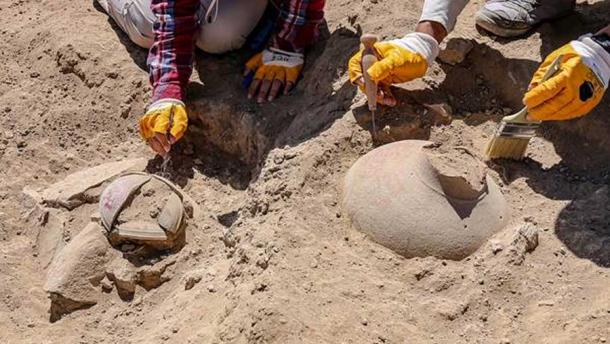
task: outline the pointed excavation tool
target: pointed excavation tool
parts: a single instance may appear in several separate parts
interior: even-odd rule
[[[541,123],[540,121],[531,121],[527,119],[528,109],[524,108],[517,113],[503,118],[493,137],[489,142],[486,148],[485,155],[485,160],[501,158],[519,160],[523,158],[529,142],[536,132]],[[553,62],[541,80],[545,81],[554,76],[559,70],[562,56],[558,56]]]
[[[361,61],[362,67],[362,71],[365,87],[365,92],[368,102],[368,107],[371,113],[372,123],[373,138],[375,138],[376,134],[375,112],[377,108],[377,102],[378,86],[371,78],[367,71],[372,65],[378,61],[377,56],[375,52],[374,45],[379,39],[374,35],[369,34],[365,34],[361,36],[360,40],[364,48]]]

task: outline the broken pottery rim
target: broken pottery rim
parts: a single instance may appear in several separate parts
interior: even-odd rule
[[[182,228],[186,223],[185,219],[184,202],[185,197],[183,192],[175,186],[173,182],[161,176],[145,172],[133,171],[128,171],[117,176],[109,185],[113,183],[117,180],[124,177],[132,175],[139,175],[157,179],[167,185],[179,198],[182,204],[182,209],[178,223],[177,228]],[[119,214],[123,211],[125,206],[127,202],[124,202],[116,211],[116,216],[112,216],[113,219],[111,223],[107,224],[104,220],[103,214],[101,214],[102,224],[106,229],[109,234],[116,230],[116,222]],[[139,189],[146,183],[150,182],[150,179],[145,182],[135,189]],[[160,227],[165,231],[165,228]]]

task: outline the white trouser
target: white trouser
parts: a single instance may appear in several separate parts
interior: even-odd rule
[[[199,14],[200,22],[200,29],[197,35],[196,43],[199,48],[209,53],[223,53],[240,48],[245,42],[247,37],[255,27],[261,18],[267,5],[268,0],[218,0],[218,14],[214,22],[208,23],[203,17],[212,0],[201,0],[202,6]],[[153,25],[155,21],[155,16],[150,8],[151,0],[97,0],[98,2],[135,44],[147,49],[153,44]]]
[[[443,25],[447,32],[451,32],[456,24],[457,18],[470,0],[425,0],[422,11],[422,15],[419,21],[432,21],[437,22]]]

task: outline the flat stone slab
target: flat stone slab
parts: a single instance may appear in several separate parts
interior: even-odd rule
[[[56,255],[47,272],[47,279],[43,289],[48,293],[51,299],[51,321],[56,321],[63,315],[79,309],[90,307],[98,302],[100,295],[96,287],[105,275],[105,267],[113,255],[110,245],[103,233],[103,229],[99,224],[91,222],[82,230]]]
[[[36,239],[37,253],[42,265],[45,269],[50,265],[57,253],[61,251],[65,244],[63,239],[66,220],[59,210],[55,209],[48,209],[45,222],[39,229]]]
[[[118,236],[124,239],[142,240],[144,241],[148,240],[151,241],[164,241],[169,240],[165,232],[158,224],[146,221],[130,221],[116,226]]]
[[[44,190],[41,194],[42,200],[46,205],[54,207],[64,207],[68,209],[73,209],[86,202],[84,195],[87,190],[98,186],[107,180],[129,170],[133,170],[142,171],[146,166],[147,160],[142,157],[137,159],[133,159],[107,163],[74,173]]]

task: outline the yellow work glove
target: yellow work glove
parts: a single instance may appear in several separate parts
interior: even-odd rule
[[[610,53],[590,37],[583,37],[579,40],[570,42],[548,55],[534,75],[529,87],[529,91],[525,95],[523,101],[529,112],[529,118],[542,121],[549,120],[566,120],[582,116],[588,113],[600,102],[607,87],[610,76]],[[560,71],[544,82],[540,81],[551,64],[558,56],[561,56]]]
[[[150,105],[145,115],[139,120],[140,135],[158,154],[165,156],[169,151],[172,145],[184,135],[188,125],[188,117],[184,103],[178,100],[172,99],[162,99]]]
[[[402,38],[389,41],[379,42],[374,45],[379,61],[369,68],[368,72],[372,80],[382,85],[388,86],[392,84],[403,83],[424,76],[430,63],[435,59],[439,51],[439,46],[437,41],[431,36],[427,34],[418,32],[412,33]],[[351,82],[364,90],[364,85],[362,77],[362,66],[361,62],[362,54],[362,49],[349,60],[349,77]]]
[[[244,78],[253,77],[248,89],[248,98],[256,98],[259,103],[274,100],[282,90],[284,95],[288,94],[295,84],[303,67],[304,59],[304,54],[288,52],[275,48],[268,48],[252,57],[246,64],[246,68],[244,74]]]

